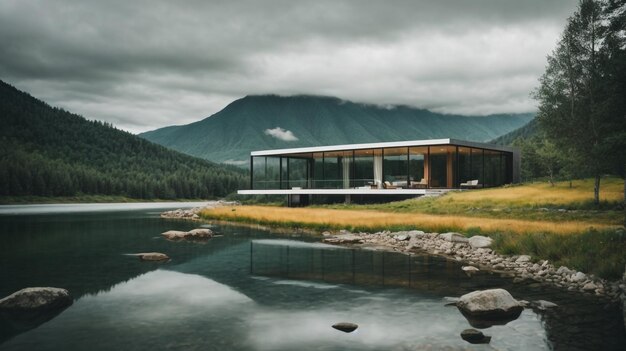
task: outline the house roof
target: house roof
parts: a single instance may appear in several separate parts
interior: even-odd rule
[[[312,153],[321,152],[367,149],[388,148],[397,147],[424,146],[435,145],[452,145],[487,149],[499,151],[512,152],[519,151],[515,148],[499,145],[446,138],[447,139],[439,139],[417,140],[407,141],[385,142],[369,143],[353,144],[335,145],[295,148],[252,151],[250,156],[273,156],[293,154]]]

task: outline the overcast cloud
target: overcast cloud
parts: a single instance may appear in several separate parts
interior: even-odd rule
[[[204,118],[218,111],[235,99],[251,94],[311,94],[336,96],[344,99],[377,104],[405,104],[447,113],[480,114],[535,111],[535,103],[529,96],[545,66],[545,57],[553,49],[567,18],[576,8],[577,0],[371,1],[205,1],[138,1],[2,0],[0,4],[0,78],[55,106],[60,106],[89,118],[108,121],[125,130],[139,132],[174,124],[184,124]]]

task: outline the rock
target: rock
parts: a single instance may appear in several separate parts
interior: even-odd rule
[[[582,289],[586,291],[592,291],[597,289],[598,287],[593,282],[589,282],[584,285]]]
[[[491,339],[491,336],[485,336],[482,332],[475,329],[466,329],[461,332],[461,338],[466,341],[473,344],[482,344],[489,343]]]
[[[494,325],[504,325],[510,321],[518,318],[524,308],[518,301],[513,298],[509,292],[503,289],[489,289],[491,290],[475,291],[461,296],[456,306],[468,320],[473,327],[482,328]]]
[[[462,269],[463,271],[468,272],[475,272],[479,271],[479,269],[475,267],[471,266],[463,266]]]
[[[537,300],[532,303],[532,307],[533,307],[540,310],[545,310],[549,308],[553,308],[558,306],[558,305],[552,302],[544,300]]]
[[[72,304],[73,300],[69,292],[65,289],[50,287],[30,287],[18,291],[0,300],[0,311],[29,311],[41,309],[50,309],[63,308]]]
[[[409,239],[409,236],[405,234],[400,234],[395,237],[395,239],[400,241],[404,241]]]
[[[520,255],[516,260],[515,262],[517,263],[521,263],[530,262],[531,258],[531,256],[527,255]]]
[[[474,235],[476,236],[473,236],[468,239],[469,245],[473,248],[487,248],[491,246],[493,241],[491,238],[483,236],[478,235]]]
[[[194,239],[194,240],[201,239],[208,239],[213,237],[213,233],[211,229],[205,228],[199,228],[186,232],[173,230],[167,231],[161,234],[168,240],[173,240]]]
[[[462,269],[468,277],[470,277],[474,274],[479,271],[479,269],[475,267],[471,266],[463,266]]]
[[[188,233],[183,231],[170,230],[163,233],[161,235],[165,236],[166,238],[171,240],[176,239],[182,239]]]
[[[449,233],[444,233],[439,235],[438,237],[444,240],[451,242],[466,243],[470,240],[461,234],[452,232],[447,232]]]
[[[577,272],[571,276],[570,279],[573,282],[580,282],[586,280],[587,278],[585,274],[581,272]]]
[[[29,287],[16,292],[0,300],[0,325],[3,327],[0,331],[0,342],[4,341],[3,336],[15,335],[37,327],[42,324],[54,318],[73,303],[73,299],[67,290],[53,287]]]
[[[194,229],[190,231],[186,234],[185,238],[189,237],[194,238],[210,238],[213,236],[213,232],[210,229],[206,228],[197,228],[199,229]]]
[[[353,323],[345,322],[341,322],[333,325],[331,326],[335,329],[342,331],[346,333],[350,333],[357,329],[358,327],[358,325]]]
[[[155,252],[151,252],[147,253],[140,253],[136,254],[141,260],[146,261],[158,261],[169,260],[170,258],[166,254]]]
[[[324,231],[324,232],[321,234],[325,237],[333,235],[328,231]]]
[[[563,274],[570,275],[571,275],[572,272],[568,268],[564,266],[560,266],[557,270],[556,273],[560,275],[565,275]]]
[[[426,236],[426,233],[422,231],[416,230],[410,230],[412,231],[408,231],[407,234],[408,235],[412,238],[417,237],[421,237]]]
[[[331,243],[335,243],[339,244],[344,243],[363,243],[363,238],[357,235],[349,233],[350,234],[341,234],[330,237],[323,239],[324,242]]]

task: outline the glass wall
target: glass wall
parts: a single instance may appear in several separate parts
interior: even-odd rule
[[[429,156],[430,188],[452,188],[455,186],[456,170],[455,164],[456,164],[456,146],[431,146],[429,149]]]
[[[361,187],[370,185],[374,184],[374,154],[375,150],[354,150],[354,174],[352,178],[352,187]]]
[[[280,180],[281,174],[280,157],[273,157],[275,156],[267,157],[262,156],[253,158],[253,189],[280,189]]]
[[[383,182],[388,182],[387,188],[476,188],[500,186],[512,182],[512,153],[484,149],[450,145],[428,146],[339,151],[293,154],[282,156],[267,156],[251,157],[252,167],[251,184],[253,189],[291,189],[295,187],[304,188],[333,189],[350,188],[383,188]]]
[[[323,153],[313,153],[313,178],[310,185],[314,188],[324,188],[324,157]]]
[[[483,168],[483,149],[472,148],[470,151],[471,153],[470,159],[471,161],[471,173],[470,180],[476,183],[473,187],[479,188],[484,186]]]
[[[458,171],[457,173],[458,177],[457,184],[458,188],[462,182],[466,184],[472,179],[471,154],[471,149],[466,147],[458,147]]]
[[[389,148],[383,149],[383,181],[388,184],[390,184],[395,187],[401,187],[405,188],[409,186],[407,182],[409,169],[408,168],[408,148],[404,147],[402,148]]]
[[[283,164],[287,164],[287,178],[283,177],[283,185],[286,178],[287,182],[285,188],[289,189],[294,187],[307,188],[308,170],[309,159],[303,158],[283,158]]]
[[[427,167],[428,147],[409,147],[409,179],[411,188],[426,188],[428,185]]]

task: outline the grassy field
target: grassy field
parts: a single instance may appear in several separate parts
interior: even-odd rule
[[[593,205],[593,181],[589,179],[574,181],[571,189],[568,182],[559,182],[552,186],[546,182],[527,184],[507,187],[460,192],[451,192],[442,197],[414,199],[383,204],[367,205],[339,205],[321,206],[325,208],[371,210],[402,213],[420,213],[488,218],[522,219],[537,221],[565,222],[569,221],[610,224],[618,225],[623,223],[624,218],[623,203],[623,180],[616,178],[607,178],[601,183],[600,206]]]
[[[623,273],[626,262],[626,235],[623,230],[623,181],[615,178],[603,180],[602,203],[599,207],[592,203],[592,184],[590,180],[575,181],[571,189],[568,182],[558,183],[554,187],[543,183],[535,183],[502,188],[450,193],[437,198],[416,199],[376,205],[332,205],[303,208],[291,208],[272,206],[247,206],[218,208],[205,211],[201,214],[204,218],[239,222],[258,223],[283,227],[297,227],[321,230],[349,229],[355,231],[367,231],[417,229],[436,232],[455,231],[471,236],[478,234],[492,236],[495,240],[494,247],[496,251],[507,254],[529,254],[538,259],[547,259],[553,262],[609,278],[617,278]]]

